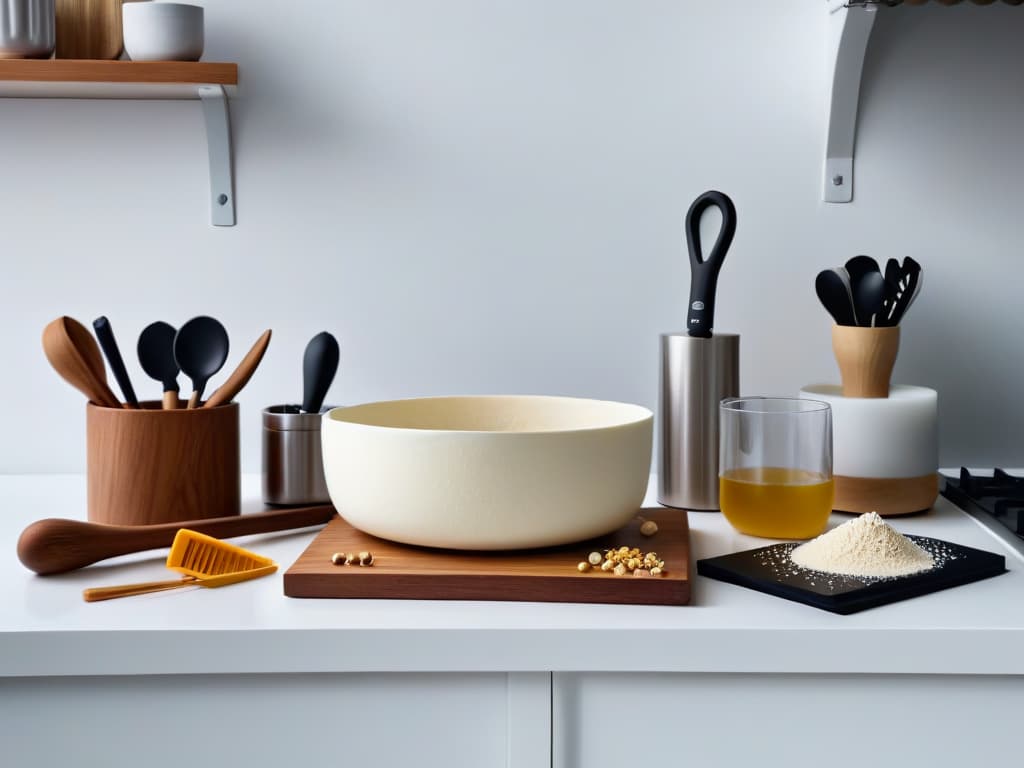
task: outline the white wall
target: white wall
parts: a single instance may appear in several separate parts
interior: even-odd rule
[[[241,86],[233,105],[238,226],[215,229],[208,224],[205,136],[197,103],[0,101],[2,260],[0,316],[5,440],[0,441],[0,471],[81,471],[84,467],[84,402],[47,365],[39,345],[42,326],[62,313],[86,322],[106,313],[126,348],[152,319],[181,323],[197,313],[217,315],[235,342],[229,368],[266,326],[275,332],[265,363],[243,394],[243,465],[259,469],[259,407],[300,398],[302,348],[313,333],[330,328],[342,342],[342,368],[329,400],[343,402],[442,393],[523,392],[573,394],[656,404],[658,333],[683,326],[689,278],[681,220],[692,197],[713,186],[731,194],[739,211],[739,229],[720,281],[717,328],[741,333],[743,393],[794,393],[802,384],[838,378],[829,345],[829,318],[813,297],[813,275],[858,253],[917,258],[927,269],[923,292],[905,321],[895,381],[933,386],[940,391],[942,463],[1023,465],[1021,395],[1020,193],[1024,9],[934,5],[880,11],[865,73],[853,205],[824,205],[820,196],[827,72],[825,3],[814,0],[649,0],[639,3],[580,0],[441,0],[339,1],[222,0],[207,3],[207,60],[239,61]],[[130,356],[138,390],[155,397],[157,390]]]

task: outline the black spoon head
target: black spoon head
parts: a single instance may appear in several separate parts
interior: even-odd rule
[[[876,271],[863,274],[855,287],[855,300],[857,317],[861,320],[861,324],[867,326],[874,326],[877,322],[876,317],[882,310],[885,298],[885,281],[881,273]]]
[[[869,273],[881,273],[880,267],[875,259],[866,255],[858,255],[848,260],[844,265],[850,277],[851,283],[855,291],[857,285],[862,277]]]
[[[319,411],[337,370],[340,356],[338,341],[329,332],[322,332],[312,338],[305,349],[303,361],[304,393],[302,410],[308,413],[315,413]]]
[[[214,318],[206,316],[199,316],[188,321],[179,329],[175,337],[173,347],[175,360],[180,368],[193,382],[193,391],[201,395],[207,381],[223,367],[229,353],[229,339],[226,331],[222,324]]]
[[[142,368],[149,377],[161,382],[165,391],[178,392],[177,376],[180,370],[174,355],[174,342],[177,330],[166,322],[158,321],[147,326],[140,335],[137,346],[137,353]]]

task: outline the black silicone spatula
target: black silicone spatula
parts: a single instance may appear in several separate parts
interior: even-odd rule
[[[885,298],[882,311],[875,325],[888,326],[892,325],[891,317],[895,301],[901,290],[901,284],[902,276],[899,263],[895,258],[888,258],[884,271],[885,287]]]
[[[687,212],[685,224],[691,270],[691,283],[687,319],[687,329],[690,336],[707,338],[712,336],[717,280],[722,264],[735,234],[736,222],[736,211],[731,199],[722,192],[711,190],[700,195],[692,204]],[[722,216],[721,228],[713,246],[707,256],[703,256],[700,234],[700,222],[702,214],[711,206],[718,207]]]
[[[895,325],[900,322],[919,292],[923,275],[923,270],[920,264],[909,256],[904,258],[901,270],[901,278],[902,288],[900,294],[895,298],[890,324]]]
[[[109,321],[104,315],[93,321],[93,327],[101,348],[128,406],[138,409],[138,401],[128,374]]]
[[[199,406],[205,386],[209,379],[223,367],[229,353],[229,340],[228,335],[222,324],[214,318],[206,316],[199,316],[188,321],[179,329],[174,341],[174,356],[180,368],[193,382],[193,391],[188,403],[188,408],[195,408]]]
[[[177,382],[177,377],[180,370],[174,356],[174,340],[177,332],[175,328],[166,322],[158,321],[147,326],[140,335],[137,347],[137,353],[142,368],[149,377],[161,382],[163,394],[163,409],[174,409],[178,407],[179,386]]]
[[[321,332],[312,338],[305,349],[303,360],[303,370],[304,390],[302,410],[307,413],[318,413],[323,401],[336,373],[340,356],[339,345],[334,336],[327,332]]]
[[[825,269],[818,274],[815,281],[815,288],[818,298],[826,309],[832,316],[837,325],[850,326],[856,326],[857,322],[848,284],[835,269]]]

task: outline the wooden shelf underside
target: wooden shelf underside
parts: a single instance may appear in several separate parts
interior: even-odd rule
[[[238,80],[238,64],[214,62],[150,62],[50,59],[43,60],[9,59],[0,61],[0,96],[19,98],[197,98],[197,85],[221,85],[229,95],[234,93]]]

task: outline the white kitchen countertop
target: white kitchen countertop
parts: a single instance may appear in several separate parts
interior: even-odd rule
[[[0,476],[0,535],[8,554],[0,559],[0,676],[423,671],[628,671],[830,673],[1024,674],[1024,558],[942,497],[931,514],[889,520],[900,532],[930,536],[1006,555],[1008,574],[844,617],[694,574],[690,606],[637,606],[578,604],[436,601],[295,599],[283,596],[282,575],[314,537],[317,528],[237,538],[231,541],[277,560],[281,569],[272,576],[220,589],[190,588],[89,604],[80,598],[83,587],[173,578],[163,565],[166,549],[124,556],[67,574],[39,577],[23,567],[14,553],[19,533],[31,522],[46,517],[85,519],[85,476]],[[718,513],[689,513],[693,560],[772,543],[735,533]],[[243,478],[244,511],[258,511],[259,476]]]

